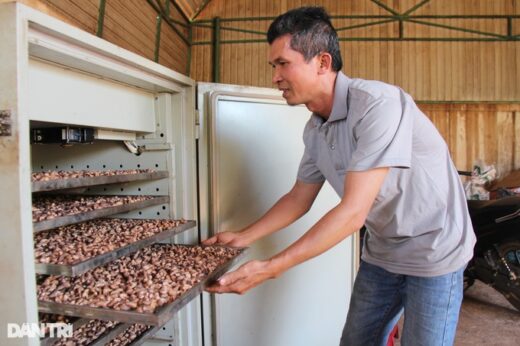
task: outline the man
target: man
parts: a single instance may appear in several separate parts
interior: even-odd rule
[[[207,240],[205,244],[225,244],[233,246],[245,246],[294,222],[309,210],[325,180],[329,181],[342,200],[299,239],[283,251],[267,260],[248,262],[233,272],[226,274],[207,291],[217,293],[232,292],[241,294],[267,280],[277,277],[290,268],[326,251],[365,225],[367,230],[365,237],[361,263],[352,294],[349,310],[340,345],[385,345],[389,335],[404,309],[405,317],[402,339],[402,345],[449,345],[453,343],[462,298],[463,270],[472,256],[475,240],[461,184],[445,143],[435,127],[417,107],[410,96],[397,87],[380,82],[352,79],[341,73],[342,63],[337,35],[326,12],[321,8],[308,7],[292,10],[278,17],[269,27],[268,40],[270,45],[269,62],[274,68],[273,81],[283,93],[285,99],[289,105],[303,104],[313,113],[304,130],[305,151],[299,167],[295,185],[260,219],[239,232],[222,232]]]

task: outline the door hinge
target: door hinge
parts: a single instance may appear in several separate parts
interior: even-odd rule
[[[199,139],[200,137],[200,112],[197,110],[195,110],[195,139]]]
[[[12,124],[11,115],[11,110],[0,110],[0,136],[10,136],[12,135],[11,122]]]

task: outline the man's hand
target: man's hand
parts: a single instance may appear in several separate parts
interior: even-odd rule
[[[311,207],[323,184],[322,182],[318,183],[305,183],[297,180],[292,189],[278,200],[272,208],[262,217],[254,223],[238,232],[221,232],[202,242],[205,245],[225,245],[235,247],[245,247],[264,237],[289,225],[307,212]],[[217,282],[206,288],[206,291],[213,293],[235,293],[242,294],[268,279],[275,278],[283,272],[283,268],[279,264],[275,264],[271,259],[264,261],[251,261],[241,266],[237,270],[224,275]]]
[[[222,232],[218,233],[212,237],[209,238],[202,242],[203,245],[225,245],[233,247],[244,247],[250,245],[244,238],[240,232],[231,232],[225,231],[227,232]]]
[[[277,276],[271,268],[268,261],[261,261],[255,260],[246,263],[238,268],[236,271],[230,272],[224,275],[213,284],[207,287],[206,291],[210,293],[233,293],[242,294],[262,283],[267,280]]]

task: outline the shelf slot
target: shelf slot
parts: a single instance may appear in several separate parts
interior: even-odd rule
[[[93,210],[82,213],[75,214],[57,217],[55,218],[38,222],[33,222],[33,231],[38,232],[85,221],[109,216],[157,205],[169,203],[169,196],[158,196],[150,199],[134,202],[116,206]],[[83,196],[86,197],[96,197],[94,196]]]
[[[170,238],[187,230],[194,228],[196,225],[196,221],[187,221],[187,222],[174,228],[160,232],[150,237],[122,247],[114,250],[88,259],[75,264],[68,265],[62,264],[40,263],[35,264],[36,273],[39,274],[56,275],[75,276],[83,274],[87,271],[115,260],[123,256],[131,254],[141,249],[150,245]]]
[[[81,177],[83,178],[56,179],[45,181],[38,181],[32,182],[32,192],[36,192],[51,191],[65,189],[77,188],[111,184],[125,183],[146,180],[154,180],[166,178],[168,177],[168,171],[156,171],[154,172],[131,174],[123,174],[111,176]]]
[[[154,313],[141,313],[134,311],[128,311],[105,308],[67,304],[39,300],[38,305],[40,312],[63,314],[63,315],[83,317],[91,319],[108,320],[106,321],[114,320],[126,323],[139,323],[156,326],[163,325],[174,316],[177,311],[178,311],[194,298],[203,292],[204,288],[209,284],[222,275],[244,257],[247,252],[248,248],[239,248],[237,254],[229,260],[217,267],[200,281],[189,289],[184,292],[176,299],[172,302],[157,308]],[[171,246],[162,244],[156,246]]]

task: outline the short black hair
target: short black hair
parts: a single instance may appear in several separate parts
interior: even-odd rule
[[[343,64],[340,51],[337,33],[330,21],[330,17],[323,7],[301,7],[289,11],[277,17],[271,24],[268,30],[267,37],[268,43],[272,44],[275,39],[287,34],[291,35],[291,39],[290,44],[292,49],[301,53],[307,62],[308,61],[322,52],[328,52],[332,57],[332,70],[337,71],[342,69]]]

